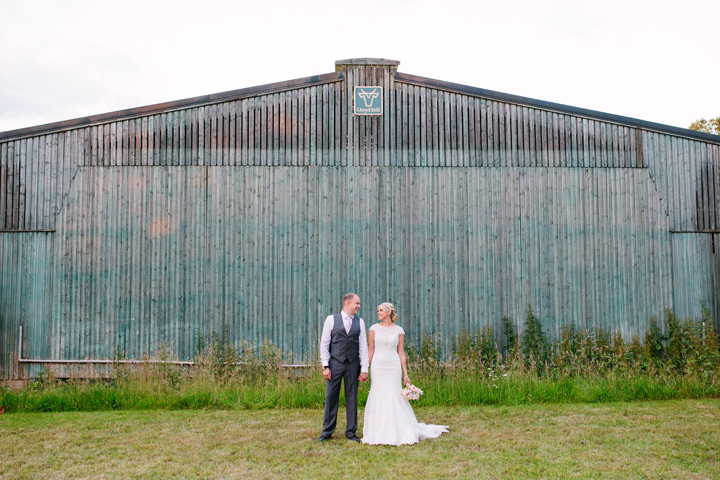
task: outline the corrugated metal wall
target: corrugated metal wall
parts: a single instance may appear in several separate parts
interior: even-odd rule
[[[62,203],[64,194],[67,190],[77,169],[77,165],[83,157],[82,131],[72,131],[37,137],[26,138],[0,143],[0,231],[45,231],[54,229],[55,216]]]
[[[30,344],[34,349],[34,355],[47,356],[50,349],[49,334],[49,321],[53,302],[51,276],[52,272],[53,242],[53,233],[0,233],[0,355],[1,379],[16,378],[24,373],[18,367],[17,361],[19,325],[29,325],[33,330]]]
[[[720,146],[701,142],[648,132],[643,133],[646,154],[653,160],[649,163],[650,175],[657,184],[661,196],[665,201],[671,224],[670,229],[675,232],[720,232]]]
[[[643,334],[652,316],[660,318],[665,306],[674,306],[680,316],[697,316],[701,300],[717,313],[720,264],[717,253],[720,195],[718,145],[604,120],[474,95],[395,73],[396,64],[366,65],[351,62],[338,64],[339,74],[284,91],[270,90],[215,103],[191,106],[0,142],[0,312],[3,379],[33,374],[15,364],[18,325],[25,325],[24,356],[34,358],[109,358],[117,346],[136,357],[155,350],[162,342],[184,359],[191,357],[195,335],[228,330],[233,340],[271,341],[298,360],[316,344],[323,317],[339,308],[341,294],[352,290],[362,295],[365,321],[374,322],[374,306],[387,299],[396,303],[410,342],[427,333],[436,334],[447,350],[462,329],[494,325],[506,314],[522,326],[526,306],[530,303],[549,333],[557,334],[563,323],[620,330],[624,335]],[[352,116],[352,88],[356,85],[382,85],[385,89],[385,114],[378,118]]]

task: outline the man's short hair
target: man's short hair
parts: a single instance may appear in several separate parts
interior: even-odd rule
[[[343,300],[343,305],[350,301],[356,297],[360,298],[354,293],[348,293],[344,295]]]

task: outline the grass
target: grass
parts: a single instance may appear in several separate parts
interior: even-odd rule
[[[371,447],[337,439],[323,445],[312,442],[319,434],[322,415],[321,408],[243,410],[154,410],[44,413],[16,413],[0,415],[3,449],[0,459],[0,477],[8,479],[35,478],[237,478],[260,479],[288,478],[305,479],[332,478],[409,479],[442,478],[495,479],[516,478],[539,479],[667,478],[698,479],[720,478],[720,399],[622,403],[431,407],[416,405],[416,413],[420,421],[450,425],[450,432],[438,439],[402,447]]]
[[[295,376],[276,371],[268,374],[263,380],[204,381],[195,377],[169,384],[164,376],[156,372],[147,376],[138,374],[126,380],[106,382],[75,380],[66,382],[50,381],[21,390],[0,389],[0,405],[8,412],[45,412],[162,409],[205,409],[321,408],[324,402],[324,385],[317,370],[307,375]],[[720,398],[720,382],[715,376],[706,378],[693,375],[660,374],[650,375],[645,374],[635,375],[611,372],[601,376],[554,378],[510,371],[506,374],[493,370],[490,375],[456,370],[413,373],[413,381],[427,393],[416,404],[421,407],[439,406],[511,405],[532,404],[615,402],[619,401]],[[358,399],[361,406],[365,404],[370,384],[360,384]]]

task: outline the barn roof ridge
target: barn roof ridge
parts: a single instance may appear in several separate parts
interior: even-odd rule
[[[335,61],[336,68],[335,72],[210,94],[126,109],[0,132],[0,142],[96,125],[104,123],[152,115],[257,96],[343,81],[345,76],[338,67],[345,65],[368,66],[398,66],[400,61],[378,58],[353,58]],[[510,103],[619,124],[713,143],[720,144],[720,136],[712,134],[614,114],[485,89],[396,71],[393,78],[396,82],[409,84]]]

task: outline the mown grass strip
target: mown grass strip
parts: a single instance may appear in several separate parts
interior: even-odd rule
[[[437,439],[403,447],[365,446],[346,441],[341,435],[325,445],[314,442],[322,423],[322,408],[240,410],[149,410],[96,412],[20,413],[0,415],[0,429],[3,439],[3,454],[0,458],[0,477],[9,479],[32,478],[208,478],[309,479],[328,478],[413,479],[424,478],[469,479],[513,478],[536,479],[607,479],[630,478],[656,479],[677,478],[707,479],[720,478],[720,399],[582,404],[434,407],[414,405],[419,420],[450,425],[450,432]]]

